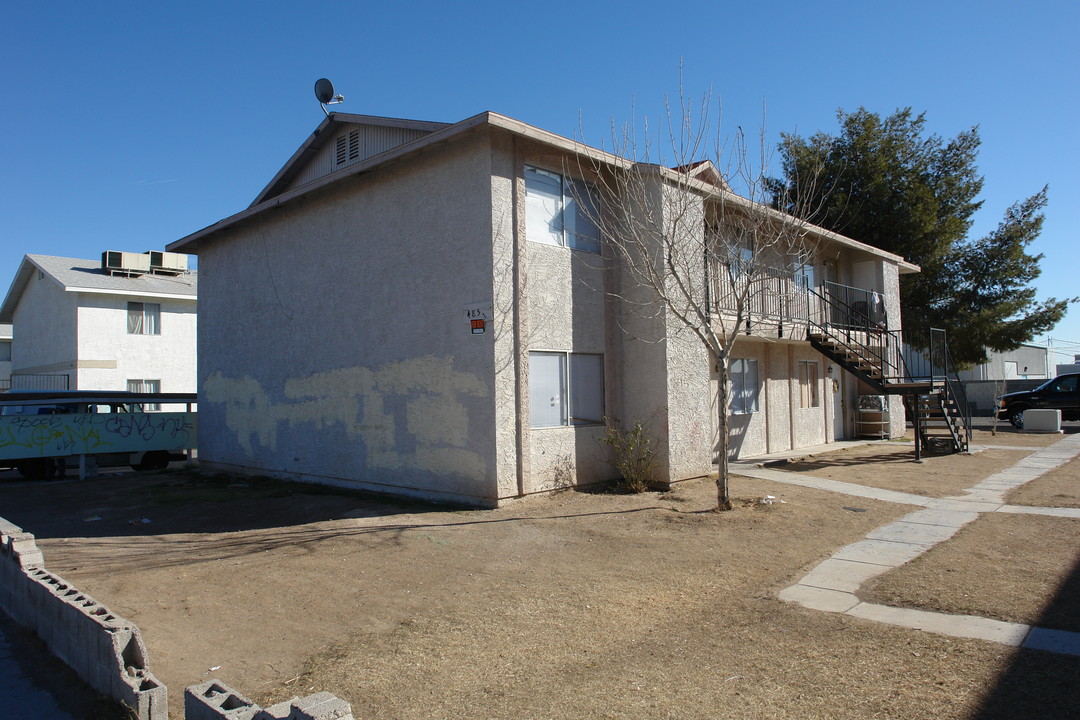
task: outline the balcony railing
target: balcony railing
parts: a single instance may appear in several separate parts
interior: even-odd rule
[[[790,269],[771,267],[756,269],[752,274],[725,267],[710,278],[710,311],[717,313],[736,313],[741,307],[743,317],[753,321],[772,320],[797,324],[825,325],[845,329],[863,330],[888,328],[888,320],[883,296],[876,291],[828,282],[823,283],[819,288],[810,287],[804,277],[793,274]]]

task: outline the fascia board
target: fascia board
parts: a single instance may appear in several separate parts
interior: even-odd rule
[[[271,198],[167,245],[166,249],[172,252],[181,251],[197,255],[199,241],[275,207],[279,207],[308,194],[351,177],[368,172],[378,166],[430,148],[464,133],[487,124],[489,113],[485,112],[412,141],[325,176],[293,190]]]
[[[278,185],[295,175],[309,158],[314,157],[327,141],[328,131],[332,125],[343,124],[362,124],[434,132],[449,127],[447,123],[433,122],[342,113],[330,113],[318,126],[256,197],[248,207],[253,207],[263,202]]]
[[[190,294],[184,294],[162,293],[142,291],[133,291],[110,289],[79,287],[66,287],[64,292],[79,293],[97,295],[111,295],[133,297],[144,297],[158,299],[170,299],[190,301],[194,303],[197,302],[197,297]]]
[[[35,262],[29,255],[25,255],[0,309],[0,323],[13,323],[14,312],[23,293],[35,270],[41,271],[47,278],[63,290],[63,284],[54,276]]]
[[[285,204],[297,198],[349,177],[370,171],[377,166],[421,151],[465,132],[484,125],[507,131],[597,163],[620,169],[629,169],[639,164],[625,158],[584,144],[497,113],[487,111],[452,125],[448,125],[424,137],[401,145],[361,162],[256,205],[167,245],[167,251],[197,254],[198,242],[204,238],[232,226],[268,209]],[[780,222],[799,222],[789,215],[760,204],[706,182],[660,165],[652,165],[661,178],[709,197],[716,198],[756,212],[764,211]],[[902,274],[918,272],[919,266],[906,262],[902,257],[806,222],[807,231],[820,238],[882,259],[898,265]],[[329,124],[324,120],[315,133],[321,132]],[[353,122],[347,114],[341,116],[349,122]],[[369,116],[351,116],[362,119]]]

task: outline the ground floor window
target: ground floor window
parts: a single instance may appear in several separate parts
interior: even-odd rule
[[[603,355],[594,354],[537,351],[529,353],[529,371],[531,426],[537,428],[576,425],[598,424],[603,422]]]
[[[161,393],[161,381],[158,379],[128,379],[127,384],[128,392],[145,393]],[[156,411],[160,410],[160,403],[143,403],[139,408],[145,411]]]
[[[757,359],[733,358],[730,363],[731,395],[731,406],[733,414],[746,414],[759,411],[759,386],[758,363]]]
[[[812,408],[820,406],[819,387],[819,364],[813,361],[799,361],[800,408]]]

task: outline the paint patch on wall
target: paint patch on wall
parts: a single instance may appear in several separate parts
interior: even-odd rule
[[[217,372],[205,381],[201,401],[225,405],[225,423],[250,461],[262,449],[275,453],[281,432],[334,429],[348,439],[364,444],[367,469],[409,469],[474,477],[486,474],[484,457],[468,448],[469,414],[464,398],[488,396],[488,387],[479,376],[454,370],[451,358],[427,356],[370,368],[360,366],[331,370],[285,381],[283,402],[273,402],[263,387],[253,377],[227,378]],[[404,406],[404,424],[387,408]],[[409,437],[398,437],[399,432],[408,433]]]

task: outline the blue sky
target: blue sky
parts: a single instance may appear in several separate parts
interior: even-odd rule
[[[1075,121],[1080,114],[1080,53],[1076,39],[1080,10],[1077,2],[909,2],[902,5],[864,2],[682,3],[503,2],[431,3],[421,0],[408,4],[358,2],[302,6],[298,3],[11,3],[0,29],[0,133],[4,173],[0,177],[0,286],[10,283],[24,252],[96,258],[102,250],[153,250],[244,208],[324,116],[311,91],[317,77],[330,77],[347,100],[334,110],[453,122],[490,109],[557,133],[599,144],[609,137],[610,123],[629,119],[633,102],[640,113],[660,114],[665,95],[678,93],[681,57],[686,93],[697,96],[710,89],[724,105],[724,125],[757,131],[767,104],[766,132],[773,143],[781,131],[836,131],[835,110],[862,107],[884,114],[904,105],[926,113],[930,130],[947,137],[978,124],[983,141],[978,164],[987,181],[973,236],[993,230],[1008,206],[1050,184],[1046,226],[1033,250],[1045,254],[1039,297],[1080,295],[1076,228],[1080,226],[1080,144]],[[1059,350],[1080,353],[1080,305],[1051,333]]]

